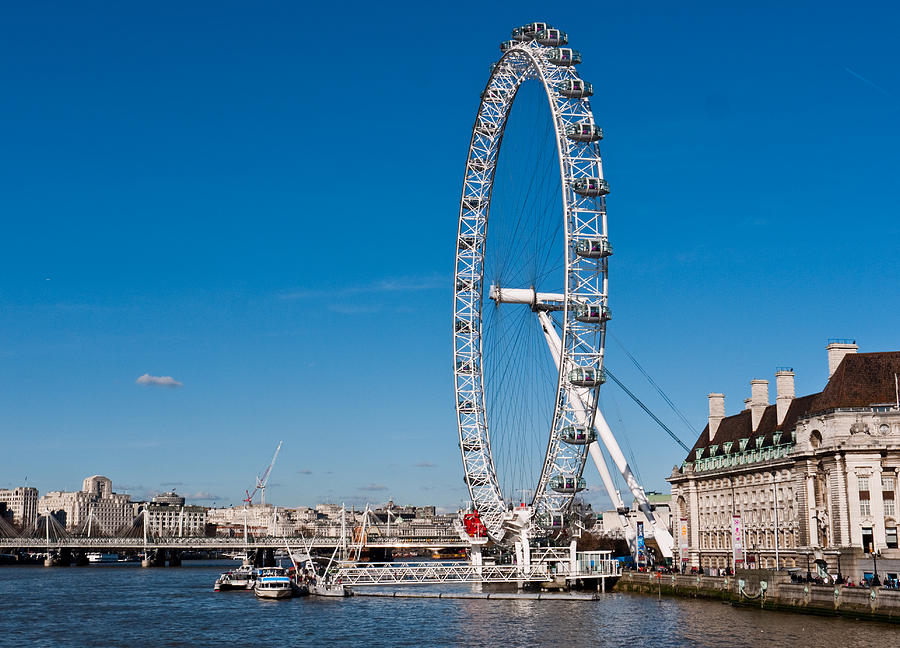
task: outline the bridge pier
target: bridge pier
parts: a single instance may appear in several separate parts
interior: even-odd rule
[[[256,548],[258,549],[252,550],[252,565],[257,568],[264,567],[271,567],[276,565],[275,556],[274,557],[275,549]]]
[[[165,550],[159,549],[161,550],[148,550],[145,555],[141,563],[142,567],[161,567],[165,566]]]
[[[72,561],[72,553],[70,548],[62,548],[57,552],[48,551],[47,557],[44,561],[44,566],[48,567],[56,566],[69,567]]]
[[[77,566],[85,566],[89,565],[89,561],[87,555],[85,551],[76,551],[74,555],[74,564]]]
[[[168,564],[169,567],[180,567],[182,563],[181,551],[175,550],[168,550],[169,557]]]

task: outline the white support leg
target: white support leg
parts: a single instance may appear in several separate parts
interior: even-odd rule
[[[601,448],[598,442],[594,440],[589,447],[590,455],[601,477],[601,481],[609,494],[612,504],[615,509],[625,536],[630,551],[633,555],[636,548],[636,541],[637,537],[636,530],[625,513],[626,507],[619,491],[615,488],[610,474]]]
[[[629,548],[633,554],[636,544],[636,533],[623,511],[626,507],[619,492],[615,487],[610,473],[608,469],[599,444],[595,441],[589,445],[589,453],[599,473],[604,487],[619,518]],[[561,342],[553,326],[549,315],[541,310],[538,315],[545,336],[558,370],[560,364]],[[588,391],[572,389],[569,393],[572,403],[576,408],[576,416],[581,425],[588,427],[590,422],[582,392]]]
[[[651,507],[644,491],[633,474],[613,434],[601,412],[598,407],[594,422],[598,433],[606,448],[634,496],[640,509],[653,528],[656,542],[665,558],[674,558],[674,541],[668,529],[657,518]]]
[[[594,426],[607,451],[635,498],[639,507],[653,528],[656,541],[665,558],[674,558],[674,540],[665,525],[659,522],[650,506],[644,491],[634,476],[618,444],[601,411],[597,408],[594,420]],[[558,368],[560,365],[562,342],[553,326],[549,315],[545,312],[537,312],[547,343]],[[586,419],[592,403],[590,389],[573,389],[569,392],[574,396],[573,401],[582,405],[575,414]],[[599,458],[591,447],[591,453],[606,488],[615,505],[621,498],[612,486],[611,478],[608,484],[603,476],[604,470],[608,476],[601,454]],[[589,421],[585,420],[583,424],[588,425]]]

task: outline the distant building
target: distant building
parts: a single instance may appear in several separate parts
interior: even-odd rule
[[[769,403],[767,380],[753,380],[744,411],[725,417],[724,394],[709,394],[709,422],[684,461],[670,476],[675,523],[680,528],[683,519],[687,526],[687,545],[680,556],[688,566],[720,569],[732,566],[732,516],[739,516],[745,566],[799,568],[804,575],[809,561],[811,573],[837,574],[857,580],[873,572],[875,550],[881,580],[900,574],[897,501],[900,472],[900,400],[898,392],[900,352],[859,353],[853,341],[833,341],[827,347],[829,378],[823,391],[795,398],[793,370],[776,371],[776,403]]]
[[[99,523],[99,528],[108,533],[115,533],[133,521],[134,516],[129,495],[113,493],[111,480],[103,476],[95,475],[84,479],[82,490],[77,492],[51,491],[40,498],[37,509],[39,515],[51,514],[69,529],[75,529],[87,522],[89,517],[93,517],[92,524]]]
[[[614,509],[603,512],[598,521],[599,523],[595,529],[599,535],[614,538],[627,538],[628,534],[623,526],[623,519],[628,526],[632,535],[636,532],[638,521],[643,523],[646,538],[653,538],[653,526],[647,519],[635,499],[630,509],[621,516],[618,511]],[[647,490],[646,495],[651,507],[660,522],[664,524],[668,530],[672,532],[672,500],[671,495]]]
[[[185,498],[179,495],[173,491],[154,496],[151,501],[144,507],[148,534],[155,537],[203,536],[206,532],[207,516],[207,510],[204,506],[185,505]]]
[[[208,509],[207,514],[208,523],[217,526],[217,535],[242,535],[246,530],[249,535],[293,536],[300,524],[294,517],[292,509],[288,509],[271,506],[250,505],[233,507]]]
[[[37,517],[38,503],[38,489],[24,486],[11,489],[0,489],[0,503],[6,504],[7,511],[11,514],[13,523],[23,527],[27,527],[34,523]]]

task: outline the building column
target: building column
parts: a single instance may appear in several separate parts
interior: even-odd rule
[[[815,485],[816,473],[811,471],[814,469],[808,463],[806,468],[805,479],[805,485],[807,516],[807,537],[799,544],[809,547],[819,546],[820,542],[819,537],[819,527],[816,508]]]
[[[884,527],[884,512],[881,479],[882,473],[880,457],[876,457],[872,464],[872,471],[869,478],[870,498],[870,508],[872,519],[873,539],[875,551],[879,551],[886,548],[886,543]]]
[[[851,504],[847,491],[852,491],[856,508],[858,512],[858,496],[854,489],[848,489],[848,483],[849,475],[844,457],[840,454],[835,454],[835,479],[838,492],[838,509],[832,511],[832,531],[835,543],[840,546],[846,546],[854,543],[850,525],[851,513]],[[861,545],[861,536],[854,542]]]

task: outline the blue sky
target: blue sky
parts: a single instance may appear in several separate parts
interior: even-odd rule
[[[0,10],[0,223],[0,433],[2,437],[0,488],[27,482],[43,490],[77,488],[85,476],[101,472],[138,496],[173,487],[203,503],[235,503],[266,464],[279,439],[286,440],[269,488],[269,500],[282,505],[394,500],[454,507],[464,499],[451,388],[449,327],[456,213],[469,132],[488,68],[512,27],[539,18],[560,26],[584,56],[581,75],[595,84],[594,113],[607,135],[601,147],[610,184],[611,300],[615,316],[609,327],[700,430],[705,422],[707,392],[724,391],[729,413],[741,408],[752,378],[772,378],[776,365],[794,366],[799,394],[821,390],[826,376],[825,343],[830,337],[854,337],[864,351],[898,349],[900,219],[895,196],[900,167],[899,9],[889,3],[760,3],[734,8],[708,3],[571,4],[563,10],[536,3],[336,4],[159,3],[149,8],[89,3],[9,5]],[[609,384],[603,398],[648,488],[658,489],[683,452]],[[609,363],[688,443],[690,434],[610,343]],[[142,374],[174,377],[179,389],[135,384]],[[597,477],[587,470],[593,500],[602,503]]]

